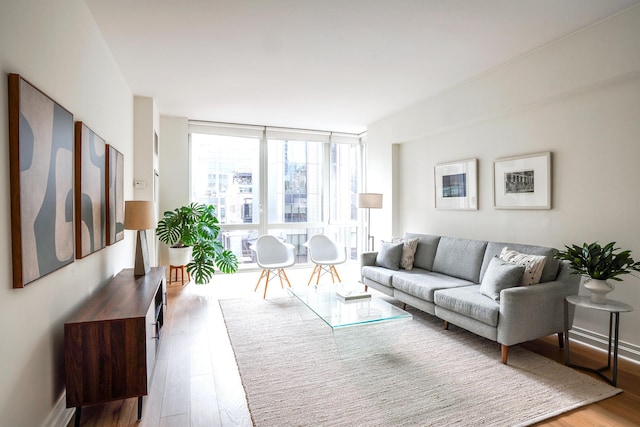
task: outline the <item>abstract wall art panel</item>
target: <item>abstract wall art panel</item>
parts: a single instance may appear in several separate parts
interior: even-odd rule
[[[73,115],[17,74],[9,74],[9,125],[12,247],[13,287],[20,288],[74,261],[73,173],[74,157]]]
[[[106,173],[107,191],[106,195],[107,213],[106,231],[107,235],[107,245],[111,245],[124,239],[124,155],[111,145],[107,145],[107,164]]]
[[[105,141],[83,123],[76,121],[75,130],[76,168],[75,175],[75,203],[76,225],[76,258],[83,258],[105,247],[106,243],[106,145]]]

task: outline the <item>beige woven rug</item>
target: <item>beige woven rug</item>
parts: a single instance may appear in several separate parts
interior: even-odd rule
[[[251,415],[256,426],[491,426],[527,425],[615,395],[621,390],[517,346],[510,349],[508,366],[500,363],[500,345],[453,326],[445,331],[437,318],[414,310],[412,320],[339,329],[335,332],[296,299],[286,298],[265,301],[257,298],[220,301],[246,394]]]

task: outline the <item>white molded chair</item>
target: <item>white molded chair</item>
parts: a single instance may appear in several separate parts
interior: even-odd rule
[[[315,275],[317,275],[316,284],[319,284],[320,276],[327,273],[331,275],[332,283],[335,283],[335,277],[340,283],[341,280],[335,267],[335,265],[346,262],[346,247],[337,244],[326,236],[321,234],[312,236],[304,245],[309,249],[309,254],[311,261],[315,264],[314,269],[308,282],[308,286]]]
[[[267,288],[270,280],[276,277],[279,277],[282,289],[284,287],[283,278],[291,288],[291,285],[284,269],[295,264],[295,247],[291,244],[280,241],[277,237],[270,235],[262,235],[251,248],[256,254],[256,259],[258,266],[262,268],[262,272],[254,290],[256,292],[263,278],[266,278],[263,298],[266,298]]]

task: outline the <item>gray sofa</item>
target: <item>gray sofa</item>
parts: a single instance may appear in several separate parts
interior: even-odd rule
[[[412,270],[388,268],[381,265],[378,252],[364,252],[361,258],[362,283],[407,304],[445,320],[445,328],[451,323],[502,345],[502,363],[507,363],[509,346],[556,333],[562,347],[564,326],[563,303],[565,296],[578,294],[580,277],[570,273],[570,269],[564,263],[553,258],[556,249],[529,245],[471,240],[441,236],[407,233],[404,240],[418,238]],[[500,290],[497,299],[486,296],[486,287],[481,291],[481,283],[493,258],[499,256],[504,247],[526,254],[546,256],[546,260],[538,284],[527,286],[516,286]],[[573,322],[573,311],[568,318]]]

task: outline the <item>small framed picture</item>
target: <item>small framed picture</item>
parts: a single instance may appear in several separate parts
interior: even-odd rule
[[[455,162],[438,164],[435,167],[435,176],[434,180],[435,188],[435,209],[478,210],[478,199],[477,194],[478,190],[477,179],[477,159],[469,159]]]
[[[533,154],[494,160],[494,207],[498,209],[551,209],[551,152]]]

